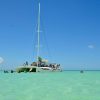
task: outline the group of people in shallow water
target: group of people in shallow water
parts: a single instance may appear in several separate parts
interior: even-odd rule
[[[10,71],[4,70],[4,73],[14,73],[14,71],[12,70]]]

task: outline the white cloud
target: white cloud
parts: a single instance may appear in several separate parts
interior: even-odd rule
[[[88,45],[88,48],[92,49],[96,47],[93,45]]]
[[[0,59],[0,64],[4,62],[4,60],[1,56]]]

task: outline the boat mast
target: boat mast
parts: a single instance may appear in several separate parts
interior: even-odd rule
[[[39,61],[38,60],[40,47],[40,4],[39,2],[39,6],[38,17],[38,27],[37,31],[38,35],[38,38],[37,43],[38,41],[37,46],[37,66],[38,68],[38,63]]]

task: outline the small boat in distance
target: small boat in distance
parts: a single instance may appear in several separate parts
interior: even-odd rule
[[[37,72],[50,71],[62,71],[61,66],[60,68],[60,64],[52,63],[48,63],[48,60],[46,60],[39,56],[41,55],[39,55],[40,49],[40,2],[39,5],[38,18],[38,26],[37,31],[38,35],[37,39],[38,37],[37,42],[37,61],[32,63],[31,62],[30,66],[26,60],[26,64],[25,62],[21,67],[20,65],[17,69],[16,67],[16,70],[18,73],[23,72]]]

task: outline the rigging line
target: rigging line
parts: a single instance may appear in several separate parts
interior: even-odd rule
[[[33,49],[33,53],[32,51],[33,55],[33,59],[35,59],[35,57],[36,53],[35,55],[36,50],[35,52],[36,48],[36,35],[37,35],[36,31],[37,27],[37,23],[36,22],[35,27],[32,33],[33,33],[32,37],[33,37],[32,41],[33,45],[32,43],[33,47],[32,45]]]
[[[43,34],[44,38],[44,43],[46,43],[48,56],[50,58],[52,58],[51,54],[48,43],[46,34],[44,25],[42,17],[41,18],[41,24],[43,25],[41,25],[43,28],[42,27],[43,31],[44,36]]]
[[[35,52],[36,54],[36,34],[37,36],[36,32],[34,32],[35,34],[33,36],[33,47],[32,45],[33,49],[33,57],[35,60],[35,54],[36,56]]]

